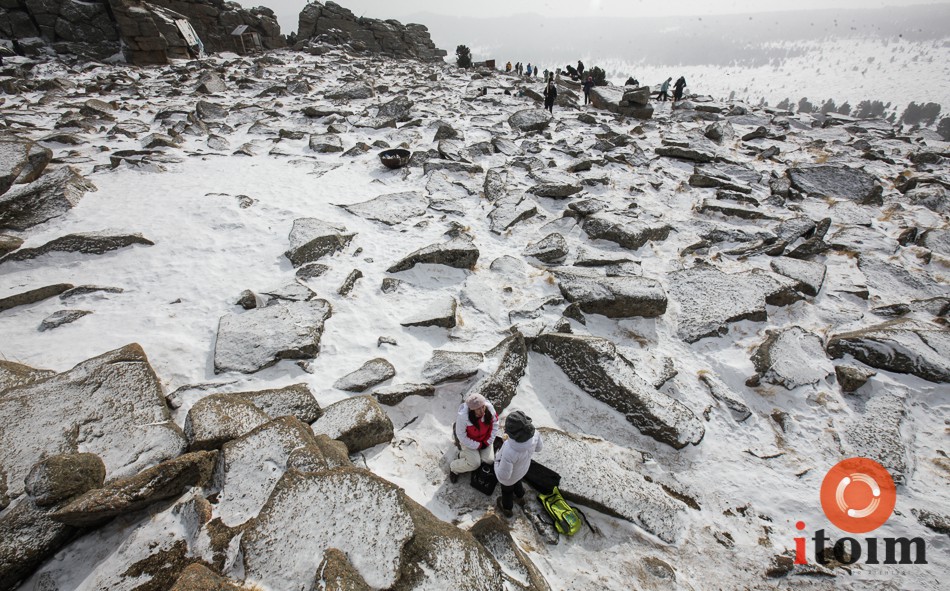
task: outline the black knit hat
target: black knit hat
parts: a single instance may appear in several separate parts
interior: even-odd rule
[[[505,423],[505,431],[512,440],[521,443],[528,441],[533,437],[535,430],[531,418],[521,411],[515,411],[508,416]]]

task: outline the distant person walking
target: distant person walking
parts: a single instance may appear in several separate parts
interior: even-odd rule
[[[538,75],[538,67],[535,65],[533,68],[533,76],[536,78]]]
[[[594,85],[594,80],[593,82],[592,76],[588,76],[586,80],[583,84],[583,90],[585,102],[584,104],[586,105],[590,103],[590,92]]]
[[[530,77],[532,73],[532,66],[529,62],[526,66],[525,71],[525,76]]]
[[[544,100],[545,108],[553,114],[553,108],[557,95],[557,89],[555,85],[553,79],[547,83],[544,92]]]
[[[683,99],[683,92],[685,87],[687,83],[684,77],[680,76],[674,84],[674,90],[673,101],[674,103]]]
[[[509,60],[506,64],[506,73],[510,73],[512,69],[512,65],[510,61]]]
[[[671,80],[672,82],[672,77],[669,77],[661,86],[657,99],[659,101],[667,101],[669,97],[668,98],[668,93]]]

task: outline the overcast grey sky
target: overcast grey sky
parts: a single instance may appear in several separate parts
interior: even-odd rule
[[[508,0],[446,1],[442,0],[338,0],[337,3],[351,10],[355,15],[383,19],[396,19],[404,22],[412,22],[406,18],[422,12],[453,16],[493,17],[527,13],[535,13],[550,17],[598,16],[612,17],[632,17],[698,15],[819,9],[873,8],[887,6],[905,6],[925,4],[950,4],[950,0],[793,0],[789,2],[778,2],[771,0]],[[238,0],[245,7],[261,5],[268,6],[276,12],[284,34],[296,30],[298,14],[306,4],[307,0]]]

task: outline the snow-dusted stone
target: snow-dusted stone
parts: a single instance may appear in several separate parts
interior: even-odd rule
[[[151,246],[153,242],[145,238],[141,234],[119,235],[112,235],[105,232],[90,232],[86,233],[69,234],[53,240],[35,248],[22,248],[0,259],[0,263],[15,261],[30,260],[51,252],[74,252],[99,255],[136,244]]]
[[[590,93],[591,102],[596,108],[646,121],[652,117],[654,110],[653,105],[636,102],[630,99],[642,100],[642,90],[634,90],[627,87],[603,86],[594,86]],[[649,94],[649,87],[644,88]]]
[[[930,298],[950,295],[950,286],[933,279],[925,272],[913,272],[905,266],[894,264],[872,255],[863,253],[858,256],[858,267],[864,275],[867,281],[866,285],[871,289],[871,293],[878,296],[886,303],[905,302],[910,299],[917,299],[921,300]]]
[[[806,261],[785,257],[774,258],[770,263],[772,270],[779,274],[797,281],[796,289],[808,296],[817,296],[824,282],[826,273],[826,265],[822,263]]]
[[[879,195],[880,189],[876,189],[876,179],[870,174],[860,169],[838,165],[819,165],[793,168],[786,171],[794,189],[814,197],[828,197],[836,199],[846,199],[864,203],[870,203],[880,199]]]
[[[354,238],[355,234],[346,234],[345,228],[335,226],[314,218],[302,218],[294,221],[293,227],[289,236],[290,249],[284,254],[296,268],[307,263],[316,261],[326,255],[343,249]]]
[[[721,402],[729,409],[734,412],[738,421],[744,421],[752,414],[751,411],[739,395],[735,393],[720,379],[713,374],[704,371],[699,373],[699,379],[705,385],[712,396]],[[675,368],[669,379],[676,376]]]
[[[558,282],[561,293],[569,302],[576,303],[583,312],[590,314],[600,314],[610,318],[639,317],[653,318],[663,315],[667,308],[667,296],[659,282],[652,279],[641,277],[591,277],[565,273],[557,273]]]
[[[729,141],[735,137],[735,131],[730,122],[726,121],[719,121],[711,124],[705,129],[704,134],[707,138],[718,144],[722,144],[723,141]]]
[[[528,556],[512,538],[510,526],[500,517],[493,513],[487,513],[480,520],[473,525],[469,531],[492,555],[503,567],[506,577],[512,578],[521,588],[533,591],[551,591],[551,587],[541,573]]]
[[[774,276],[766,272],[753,271],[729,275],[712,266],[702,265],[672,273],[668,276],[669,298],[679,306],[677,335],[690,344],[706,337],[726,334],[729,324],[743,320],[763,321],[767,319],[766,304],[785,305],[803,297],[794,290],[795,281],[779,276]]]
[[[901,428],[906,416],[905,400],[892,392],[881,392],[870,398],[864,406],[863,412],[856,416],[842,431],[844,445],[852,451],[853,456],[870,458],[884,466],[893,477],[896,484],[905,484],[910,468],[910,452],[901,433]]]
[[[318,567],[313,589],[324,589],[328,591],[373,591],[343,552],[335,548],[330,548],[325,551],[323,561]]]
[[[701,214],[711,212],[727,216],[737,217],[742,219],[751,220],[772,220],[776,218],[753,206],[746,206],[742,204],[726,200],[716,199],[703,199],[698,210]]]
[[[506,190],[508,179],[508,171],[504,168],[495,168],[487,170],[483,187],[485,198],[493,202],[501,198],[506,194]]]
[[[637,220],[625,221],[616,221],[605,216],[596,215],[588,217],[584,222],[582,230],[592,239],[600,239],[613,242],[631,250],[636,250],[651,241],[663,241],[667,239],[672,229],[671,225],[651,223]]]
[[[544,442],[543,450],[535,455],[534,459],[562,475],[559,489],[566,499],[634,523],[668,543],[675,543],[684,528],[683,517],[686,507],[665,493],[660,485],[646,481],[637,470],[630,468],[643,463],[640,454],[598,438],[574,435],[553,429],[541,428],[540,432]]]
[[[216,460],[217,452],[202,452],[188,453],[188,454],[163,462],[136,475],[116,480],[100,488],[95,488],[74,499],[49,515],[52,520],[78,527],[95,526],[114,517],[142,509],[158,501],[179,496],[192,487],[200,487],[209,483]]]
[[[220,452],[215,473],[214,485],[220,490],[217,506],[217,514],[228,527],[236,527],[257,516],[278,481],[286,471],[292,468],[304,472],[318,472],[329,467],[322,451],[309,426],[293,417],[286,416],[266,423],[251,432],[224,445]]]
[[[321,416],[322,410],[307,384],[299,383],[277,389],[268,389],[259,391],[231,393],[225,395],[246,400],[267,414],[271,419],[290,415],[305,423],[312,423]]]
[[[199,79],[199,83],[195,90],[198,92],[204,94],[215,94],[227,91],[227,86],[222,76],[218,72],[210,71],[202,74]]]
[[[37,180],[54,155],[52,150],[43,147],[33,141],[10,134],[2,134],[0,138],[0,195],[6,192],[16,183],[28,183]]]
[[[564,260],[569,253],[568,243],[560,233],[552,233],[537,242],[528,245],[523,254],[525,256],[533,257],[544,263],[555,264]]]
[[[861,367],[850,365],[836,365],[835,368],[836,377],[842,391],[847,394],[854,393],[870,380],[871,377],[875,376],[878,372]]]
[[[944,383],[950,382],[950,334],[946,329],[911,320],[899,319],[854,331],[833,335],[828,339],[826,350],[831,357],[836,359],[848,355],[874,368],[892,372],[912,374],[931,382]]]
[[[238,397],[224,394],[214,394],[201,399],[190,408],[184,423],[184,431],[189,443],[189,449],[193,451],[217,449],[225,443],[249,432],[271,419],[267,414],[249,401]]]
[[[145,137],[142,142],[142,149],[147,150],[166,147],[171,148],[177,148],[181,146],[182,140],[176,137],[160,133],[152,133]]]
[[[491,231],[497,234],[501,234],[517,224],[538,214],[537,204],[533,199],[520,195],[508,195],[496,200],[494,209],[489,215],[491,222]]]
[[[261,296],[264,296],[265,304],[269,304],[272,300],[277,300],[291,302],[312,301],[316,296],[315,292],[304,284],[298,282],[294,282],[281,287],[261,292]],[[246,309],[252,309],[257,307],[257,299],[251,291],[247,290],[245,291],[251,295],[255,305],[241,305]],[[242,293],[242,299],[247,296]]]
[[[919,523],[935,532],[942,534],[950,535],[950,516],[937,514],[923,509],[911,509],[911,513],[916,517]]]
[[[185,568],[169,591],[247,591],[244,587],[229,581],[200,563],[192,563]]]
[[[92,314],[92,311],[82,310],[60,310],[45,318],[41,323],[38,330],[41,332],[54,329],[73,322],[87,315]]]
[[[463,380],[476,374],[484,359],[484,354],[480,352],[463,352],[439,350],[434,350],[431,358],[427,361],[422,370],[423,377],[433,384],[437,384],[449,381]]]
[[[376,358],[366,362],[358,369],[342,377],[335,382],[333,387],[342,390],[353,392],[362,392],[385,381],[390,379],[395,376],[396,371],[392,364],[385,359],[381,358]]]
[[[328,91],[325,96],[329,99],[336,100],[355,100],[372,98],[375,94],[374,90],[369,84],[362,82],[352,82],[335,89]]]
[[[912,204],[922,206],[935,212],[945,214],[950,212],[950,192],[943,186],[939,184],[924,184],[907,191],[904,196],[907,201]]]
[[[767,338],[758,348],[751,358],[756,370],[763,381],[783,386],[788,390],[792,390],[800,386],[816,384],[830,374],[833,369],[824,352],[821,339],[818,335],[806,331],[797,326],[785,329],[766,332]]]
[[[33,465],[43,457],[61,453],[89,452],[98,455],[105,463],[108,479],[134,474],[145,468],[185,452],[186,442],[184,435],[171,419],[159,382],[140,346],[132,344],[83,362],[72,369],[38,382],[6,390],[0,401],[0,416],[8,418],[0,424],[0,474],[5,474],[10,495],[15,497],[23,491],[23,482]]]
[[[423,170],[424,174],[429,175],[430,173],[442,171],[447,172],[473,174],[480,174],[484,172],[484,168],[482,166],[475,164],[445,160],[428,160],[423,165]]]
[[[195,105],[195,111],[199,118],[204,121],[211,121],[226,119],[228,115],[228,109],[217,104],[208,101],[200,100]]]
[[[617,351],[615,345],[609,340],[596,337],[565,334],[547,333],[539,336],[534,342],[533,349],[552,358],[572,382],[595,398],[609,405],[625,415],[626,419],[646,435],[679,450],[689,444],[697,445],[702,439],[705,431],[701,421],[684,405],[656,389],[637,374],[632,363]]]
[[[47,507],[82,494],[92,489],[101,487],[106,477],[106,466],[97,455],[89,453],[69,453],[49,456],[33,466],[24,483],[26,492],[37,506]]]
[[[412,109],[414,105],[413,101],[404,96],[400,95],[387,102],[380,106],[377,113],[377,117],[395,119],[400,122],[409,120]]]
[[[718,188],[745,194],[749,194],[753,191],[751,185],[758,184],[761,174],[743,166],[724,164],[711,165],[707,164],[695,165],[693,174],[689,177],[689,186],[704,188]]]
[[[25,241],[21,238],[9,235],[0,235],[0,257],[3,257],[21,247],[24,242]]]
[[[312,359],[317,355],[325,321],[331,314],[330,304],[323,299],[304,302],[288,302],[247,311],[241,314],[230,314],[220,318],[214,357],[216,373],[232,370],[248,373],[252,373],[276,363],[282,359]]]
[[[433,385],[429,384],[419,384],[408,383],[382,387],[376,389],[372,392],[372,396],[381,404],[389,406],[397,405],[408,397],[413,395],[417,396],[430,397],[434,396],[435,390]]]
[[[691,142],[688,147],[676,145],[666,145],[655,148],[655,153],[659,156],[667,157],[703,163],[713,162],[716,158],[716,154],[714,149],[715,145],[705,148],[698,146],[694,146]]]
[[[48,510],[35,505],[29,497],[23,496],[4,512],[0,518],[0,582],[5,590],[16,588],[16,584],[29,575],[77,534],[76,528],[54,521],[48,517]]]
[[[431,245],[418,250],[408,255],[388,269],[387,272],[394,273],[407,270],[418,264],[439,264],[461,269],[473,270],[479,256],[479,251],[471,241],[464,238],[456,238],[446,242]]]
[[[401,325],[407,327],[431,327],[452,328],[456,326],[457,322],[457,310],[458,302],[453,296],[444,296],[435,301],[429,303],[424,311],[418,312],[401,321]]]
[[[542,131],[547,128],[553,119],[553,117],[548,111],[541,109],[525,109],[512,114],[508,119],[508,123],[513,129],[525,132]]]
[[[498,363],[494,370],[476,383],[469,392],[481,394],[492,403],[497,412],[501,413],[510,404],[516,393],[520,380],[524,376],[527,363],[527,350],[525,340],[521,333],[517,333],[505,339],[489,352],[489,357],[497,357]]]
[[[339,135],[333,134],[312,134],[309,139],[309,148],[315,152],[324,154],[335,153],[339,153],[344,151],[342,140]]]
[[[328,548],[336,548],[348,556],[353,567],[370,587],[402,590],[425,589],[464,589],[472,591],[496,591],[502,588],[501,568],[490,554],[468,533],[438,519],[411,499],[398,487],[367,471],[354,468],[341,468],[317,474],[285,473],[258,518],[244,533],[241,542],[245,571],[245,584],[274,589],[308,590]],[[317,515],[321,519],[301,519],[300,515]]]
[[[916,241],[917,245],[947,257],[950,257],[950,231],[943,229],[928,229],[919,236]]]
[[[9,296],[0,299],[0,312],[8,310],[12,308],[24,305],[30,305],[61,294],[73,288],[73,284],[55,284],[22,292]]]
[[[425,213],[429,203],[428,199],[420,192],[416,191],[404,192],[380,196],[365,202],[349,205],[337,205],[350,213],[366,219],[377,221],[391,226],[401,223]]]
[[[37,369],[18,363],[5,360],[0,360],[0,396],[4,395],[6,391],[21,386],[44,380],[55,375],[55,371],[49,370]]]
[[[541,197],[545,197],[555,199],[565,199],[581,191],[582,187],[578,178],[573,175],[566,173],[554,171],[545,171],[545,172],[531,175],[534,180],[538,183],[529,189],[528,192]]]
[[[44,175],[29,184],[15,186],[0,196],[0,229],[23,230],[63,214],[75,206],[87,191],[95,191],[96,187],[86,179],[73,167],[66,166]]]
[[[346,444],[348,451],[352,454],[392,440],[394,433],[394,427],[388,416],[375,399],[370,396],[358,396],[345,399],[326,407],[324,415],[312,425],[315,434],[324,434],[333,439],[337,439]]]

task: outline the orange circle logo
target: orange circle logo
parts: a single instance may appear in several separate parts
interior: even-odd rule
[[[821,505],[826,516],[838,528],[849,533],[860,534],[872,531],[884,524],[891,515],[896,503],[896,490],[892,477],[884,467],[875,461],[865,458],[852,458],[841,461],[831,468],[823,480],[820,493]]]

